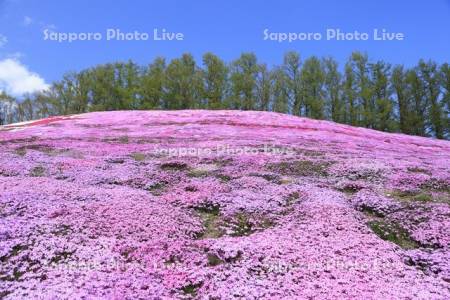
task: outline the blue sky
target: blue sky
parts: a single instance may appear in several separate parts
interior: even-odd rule
[[[2,78],[1,61],[9,60],[9,68],[13,68],[11,61],[23,68],[19,74],[38,77],[47,83],[60,78],[65,71],[78,70],[98,64],[112,61],[132,59],[145,65],[157,56],[164,56],[170,59],[190,51],[199,61],[203,52],[212,51],[227,61],[237,58],[242,51],[254,51],[261,61],[273,65],[281,62],[283,54],[289,50],[297,50],[303,58],[313,55],[335,57],[341,64],[355,50],[366,51],[372,59],[381,59],[396,64],[413,65],[421,58],[445,62],[450,61],[450,0],[422,1],[348,1],[241,1],[234,0],[220,1],[208,0],[186,1],[112,1],[94,0],[62,1],[0,0],[0,85]],[[402,41],[337,41],[333,40],[280,42],[263,40],[263,31],[266,27],[271,32],[317,32],[324,33],[327,28],[339,28],[346,33],[355,31],[372,33],[373,29],[385,29],[390,32],[402,32],[406,38]],[[106,41],[104,37],[107,28],[117,28],[124,32],[130,31],[151,32],[155,29],[184,33],[184,41]],[[99,32],[104,35],[101,41],[80,41],[60,43],[53,41],[44,40],[44,28],[60,33],[69,32]]]

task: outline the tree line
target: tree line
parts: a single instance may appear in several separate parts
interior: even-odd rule
[[[286,52],[281,64],[270,68],[259,61],[254,53],[243,53],[234,61],[227,63],[212,53],[204,53],[200,66],[189,53],[168,61],[160,56],[148,65],[142,66],[132,61],[103,64],[78,72],[67,72],[60,81],[53,82],[48,90],[16,99],[2,91],[0,95],[0,124],[36,119],[56,115],[74,114],[94,111],[163,109],[167,110],[186,109],[226,109],[272,111],[317,119],[322,119],[384,131],[448,139],[450,135],[449,115],[450,111],[450,65],[446,63],[440,65],[433,61],[420,60],[416,66],[408,68],[401,65],[392,65],[383,61],[371,61],[365,53],[353,52],[343,67],[339,67],[337,61],[330,57],[321,58],[314,56],[302,60],[298,52]]]

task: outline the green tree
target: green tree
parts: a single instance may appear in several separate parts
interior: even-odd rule
[[[425,85],[425,94],[428,99],[430,104],[429,111],[429,122],[432,130],[437,139],[441,139],[444,137],[445,125],[444,107],[443,103],[440,98],[441,88],[441,79],[439,70],[436,63],[431,61],[426,62],[422,60],[419,62],[418,69],[420,78],[422,79]]]
[[[372,119],[374,128],[379,130],[386,131],[391,131],[394,129],[395,125],[393,121],[393,105],[391,97],[391,87],[389,82],[390,72],[391,66],[381,61],[375,63],[370,65],[371,75],[372,96],[374,99],[370,102],[375,104],[375,108],[373,114],[373,119]]]
[[[372,89],[370,79],[369,69],[368,58],[367,54],[363,54],[359,52],[353,52],[350,58],[349,63],[350,68],[354,75],[356,100],[357,124],[365,127],[372,128],[374,127],[374,116],[375,104],[373,100],[372,93]]]
[[[356,101],[356,86],[355,88],[356,83],[355,76],[353,72],[352,67],[348,61],[345,66],[345,72],[343,88],[343,97],[345,104],[345,123],[355,126],[358,124],[358,109]]]
[[[58,112],[54,111],[54,107],[50,97],[45,93],[37,93],[33,95],[33,99],[34,113],[36,117],[37,118],[41,119],[42,118],[46,118]]]
[[[118,87],[121,96],[123,100],[122,105],[119,109],[137,109],[141,106],[140,85],[142,68],[138,65],[130,60],[126,63],[121,63],[116,66],[118,70]]]
[[[323,119],[324,115],[324,90],[323,90],[325,79],[325,74],[320,61],[317,57],[313,56],[305,60],[300,76],[302,96],[305,105],[304,116],[311,117],[317,119]]]
[[[410,133],[410,124],[409,120],[410,116],[409,105],[409,95],[408,84],[406,80],[406,74],[403,66],[395,66],[392,71],[391,80],[392,86],[396,97],[396,101],[399,119],[399,128],[401,132],[406,133]]]
[[[16,104],[16,102],[15,98],[10,95],[8,95],[5,91],[1,91],[0,94],[0,125],[9,124],[7,123],[12,123],[14,118],[13,112],[15,108]]]
[[[204,108],[215,109],[223,108],[225,104],[224,101],[227,89],[228,69],[224,62],[217,56],[211,53],[206,53],[203,57],[203,64],[205,68],[203,71],[204,93],[203,97],[206,103],[204,104]]]
[[[91,101],[91,105],[90,110],[94,111],[111,110],[118,110],[123,106],[121,96],[118,88],[115,81],[116,77],[114,64],[107,64],[94,67],[88,71],[90,76],[92,80],[90,85]]]
[[[271,99],[272,87],[272,83],[270,71],[268,69],[266,64],[262,64],[259,68],[260,69],[259,74],[257,80],[257,94],[258,104],[256,109],[263,111],[268,111],[269,109]]]
[[[326,116],[332,120],[336,122],[345,122],[345,104],[342,100],[342,90],[341,92],[342,84],[342,76],[338,70],[338,64],[333,58],[329,57],[322,60],[325,76],[324,85],[325,95],[325,99],[327,110]]]
[[[88,94],[90,89],[90,80],[87,72],[83,71],[79,73],[73,72],[66,73],[61,81],[53,82],[47,95],[55,107],[56,114],[62,114],[62,115],[86,112],[89,104]]]
[[[281,68],[277,68],[272,71],[271,77],[273,82],[273,99],[272,110],[276,112],[287,113],[289,108],[289,88],[287,84],[289,79],[285,71]]]
[[[165,89],[166,87],[165,100],[167,104],[167,109],[185,109],[199,107],[199,105],[202,93],[202,82],[201,73],[197,67],[194,59],[191,54],[183,54],[181,58],[173,59],[168,66],[166,70],[166,82]]]
[[[236,109],[251,110],[255,108],[256,98],[256,83],[259,70],[256,55],[253,53],[243,53],[240,57],[231,64],[231,78],[230,76],[232,95],[232,108]]]
[[[19,111],[18,121],[22,121],[33,120],[37,117],[35,117],[34,106],[34,100],[30,94],[27,94],[22,101],[18,103],[18,113]]]
[[[450,66],[447,62],[441,66],[441,76],[443,91],[443,96],[442,101],[444,105],[445,109],[444,116],[444,122],[446,125],[446,133],[447,137],[450,137]]]
[[[286,78],[286,82],[288,90],[289,101],[292,107],[292,115],[300,115],[303,108],[302,94],[301,87],[300,75],[301,71],[301,64],[300,55],[296,52],[290,51],[292,52],[287,52],[284,56],[282,69],[285,73]]]
[[[157,57],[148,67],[144,69],[141,81],[140,89],[140,93],[142,98],[141,105],[140,109],[149,109],[168,108],[168,103],[163,103],[164,95],[164,88],[166,81],[165,74],[166,70],[166,66],[165,59],[161,57]]]
[[[218,109],[225,108],[251,110],[269,110],[320,119],[328,119],[357,126],[364,126],[384,131],[400,131],[405,133],[425,136],[430,135],[440,138],[450,138],[450,68],[448,63],[439,66],[436,62],[420,60],[417,66],[409,69],[402,66],[392,67],[383,61],[371,62],[366,54],[353,52],[340,73],[336,60],[329,57],[320,59],[314,56],[301,63],[299,54],[295,52],[286,52],[281,65],[270,68],[265,64],[259,64],[254,53],[245,53],[228,65],[213,53],[207,53],[203,56],[202,65],[198,66],[191,54],[184,54],[179,58],[173,59],[167,66],[164,58],[160,57],[147,66],[143,67],[131,61],[103,64],[78,72],[68,72],[60,80],[53,82],[48,90],[30,95],[24,95],[20,101],[4,93],[0,93],[0,124],[46,117],[53,115],[80,113],[88,111],[139,109],[182,109],[201,108]]]
[[[407,131],[410,134],[425,136],[427,135],[426,122],[428,115],[429,99],[426,94],[425,85],[423,81],[420,77],[417,68],[413,68],[415,69],[408,70],[406,74],[406,80],[408,87],[408,94],[409,98],[406,104],[407,116],[407,120],[406,124],[408,128]]]

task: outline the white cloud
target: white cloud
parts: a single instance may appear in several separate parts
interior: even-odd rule
[[[28,26],[32,24],[33,23],[33,19],[30,17],[29,16],[25,16],[23,20],[23,24],[24,26]]]
[[[24,57],[26,56],[22,53],[17,51],[17,52],[8,53],[4,55],[2,55],[6,58],[10,58],[15,60],[19,60]]]
[[[19,96],[27,93],[31,93],[48,89],[49,85],[45,83],[45,80],[37,74],[30,71],[26,66],[20,63],[17,59],[7,58],[0,61],[0,90],[3,90],[15,96]]]
[[[1,34],[0,35],[0,48],[2,48],[8,41],[7,37]]]

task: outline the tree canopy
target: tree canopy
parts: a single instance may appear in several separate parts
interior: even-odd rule
[[[450,135],[449,115],[450,111],[450,68],[448,63],[440,65],[433,61],[420,60],[417,65],[410,68],[399,65],[394,66],[383,61],[371,61],[366,53],[354,52],[342,67],[331,57],[321,58],[314,56],[303,59],[298,52],[289,52],[284,55],[281,65],[270,67],[259,61],[254,53],[242,53],[240,57],[228,63],[212,53],[205,53],[199,65],[189,52],[169,61],[162,57],[157,57],[149,65],[141,66],[132,61],[103,64],[78,72],[67,72],[60,81],[53,82],[48,90],[16,99],[4,91],[0,93],[0,125],[50,116],[109,110],[170,109],[228,109],[273,111],[318,119],[322,119],[379,130],[448,139]]]

